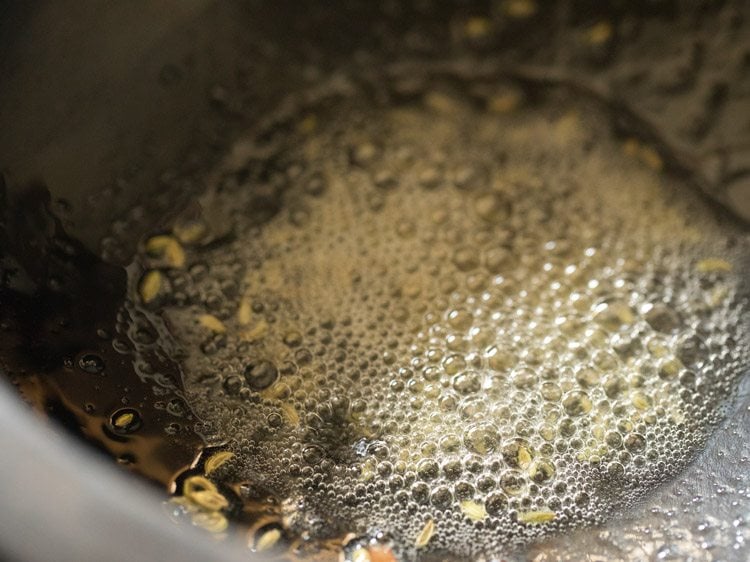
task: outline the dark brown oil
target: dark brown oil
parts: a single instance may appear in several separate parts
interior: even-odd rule
[[[48,210],[49,195],[42,186],[32,186],[7,206],[6,254],[0,262],[3,281],[0,285],[0,366],[23,397],[33,408],[130,470],[163,488],[169,486],[175,474],[191,463],[203,442],[193,429],[197,421],[180,396],[180,378],[177,366],[165,358],[160,365],[158,383],[136,376],[124,338],[115,333],[116,317],[125,293],[125,272],[122,268],[106,264],[64,233],[59,221]],[[113,417],[132,408],[134,421],[122,431],[112,424]],[[10,253],[23,259],[11,263]],[[153,337],[144,330],[142,338]]]

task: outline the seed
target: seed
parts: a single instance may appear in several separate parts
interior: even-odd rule
[[[149,270],[143,276],[139,284],[139,295],[143,303],[146,304],[150,303],[155,300],[159,293],[163,284],[163,276],[158,270]]]
[[[460,502],[460,508],[463,514],[468,518],[474,521],[479,521],[483,519],[488,515],[484,504],[471,500],[465,500]]]
[[[200,325],[216,333],[225,333],[226,329],[225,325],[216,317],[212,315],[208,314],[204,314],[199,316],[198,320]]]
[[[546,510],[538,510],[532,511],[519,512],[517,516],[518,521],[527,524],[539,524],[549,522],[554,520],[556,516],[555,512]]]
[[[612,36],[613,32],[612,25],[606,21],[600,21],[589,28],[586,33],[586,40],[589,44],[597,46],[602,45],[608,42]]]
[[[503,12],[509,17],[516,19],[526,19],[536,14],[538,7],[535,0],[506,0],[503,4]]]
[[[228,507],[229,503],[227,499],[217,491],[207,490],[193,492],[187,498],[203,509],[209,511],[219,511]]]
[[[194,475],[188,478],[184,481],[183,488],[183,495],[187,497],[197,492],[205,491],[207,490],[216,492],[217,490],[216,486],[209,480],[203,476]]]
[[[259,552],[267,551],[275,547],[278,543],[282,536],[282,530],[276,526],[267,526],[258,530],[256,534],[253,550]]]
[[[243,298],[240,303],[237,314],[238,323],[244,326],[249,324],[252,318],[252,303],[251,299],[247,298]]]
[[[207,475],[213,472],[230,460],[234,455],[234,453],[227,451],[219,451],[214,454],[205,461],[204,466],[204,473]]]
[[[470,17],[465,23],[463,27],[465,36],[470,39],[480,39],[487,36],[490,32],[492,28],[492,23],[487,17]]]
[[[216,512],[200,512],[193,515],[192,523],[201,527],[212,533],[220,533],[224,531],[228,528],[229,523],[227,519],[223,514]]]
[[[217,489],[213,482],[202,476],[196,475],[186,479],[183,485],[183,496],[191,502],[202,509],[209,511],[218,511],[225,508],[229,505],[228,501]]]
[[[141,427],[141,419],[140,415],[136,410],[128,408],[118,410],[112,414],[110,421],[112,428],[119,434],[123,434],[132,433]]]
[[[733,265],[729,262],[723,259],[717,258],[707,258],[698,262],[695,269],[700,273],[712,273],[731,272],[733,269]]]
[[[193,219],[183,218],[177,220],[174,225],[172,230],[177,239],[184,244],[194,244],[199,242],[207,235],[207,225],[198,219]]]
[[[249,342],[253,342],[261,339],[268,333],[269,329],[268,323],[264,320],[260,320],[256,325],[240,333],[240,337],[244,340]]]
[[[295,427],[299,425],[300,421],[299,415],[295,407],[291,404],[287,403],[280,404],[281,411],[284,418],[290,426]]]
[[[640,410],[644,410],[648,409],[651,405],[651,400],[648,396],[641,392],[634,392],[631,397],[631,402],[636,409]]]
[[[145,245],[145,249],[148,254],[153,257],[162,259],[167,267],[180,268],[184,267],[186,260],[185,254],[183,249],[179,242],[173,237],[165,235],[161,235],[150,238]]]
[[[415,548],[421,548],[426,546],[432,538],[436,530],[435,522],[431,519],[427,521],[415,540]]]
[[[530,464],[532,460],[532,456],[531,451],[528,445],[524,440],[516,439],[503,446],[502,453],[504,459],[508,465],[514,468],[519,468],[526,469]]]

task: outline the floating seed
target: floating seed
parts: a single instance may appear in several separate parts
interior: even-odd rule
[[[208,511],[219,511],[228,507],[229,502],[223,495],[216,491],[210,490],[194,491],[191,494],[184,496],[201,508]]]
[[[465,500],[460,502],[460,507],[463,514],[470,519],[474,521],[479,521],[483,519],[488,515],[484,504],[471,500]]]
[[[426,546],[434,536],[436,529],[435,522],[431,519],[429,519],[424,526],[416,538],[415,543],[415,548],[422,548]]]
[[[226,327],[219,319],[212,315],[208,314],[204,314],[199,316],[199,324],[204,327],[216,333],[226,333]]]
[[[518,513],[517,517],[520,522],[528,524],[540,524],[552,521],[556,518],[556,513],[552,511],[539,510],[537,511],[526,511]]]
[[[139,294],[141,301],[145,304],[153,302],[159,294],[163,284],[163,275],[158,271],[152,270],[146,272],[141,279],[139,286]]]
[[[276,547],[283,535],[282,531],[275,523],[261,528],[256,533],[254,543],[252,548],[256,552],[262,552],[270,550]]]
[[[724,259],[718,258],[708,258],[700,261],[696,264],[696,270],[700,273],[730,273],[733,269],[733,265]]]
[[[150,238],[145,245],[146,252],[151,256],[157,258],[161,258],[166,266],[174,268],[180,268],[184,267],[186,260],[185,252],[179,242],[171,236],[162,235]]]
[[[113,413],[110,419],[110,425],[115,432],[119,434],[126,434],[131,433],[139,429],[141,425],[141,416],[137,410],[130,408],[123,408]]]
[[[206,224],[199,219],[193,219],[183,218],[177,220],[173,227],[173,232],[179,241],[185,244],[197,244],[207,236],[208,230]]]
[[[234,453],[227,451],[220,451],[215,453],[205,461],[204,466],[204,472],[206,475],[210,474],[216,470],[227,462],[234,457]]]
[[[227,519],[223,514],[216,512],[200,512],[193,515],[192,519],[192,523],[212,533],[220,533],[226,530],[230,524]]]

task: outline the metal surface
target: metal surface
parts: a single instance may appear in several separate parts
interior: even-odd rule
[[[3,382],[0,386],[0,445],[4,458],[0,466],[0,490],[3,508],[0,517],[0,550],[9,560],[28,561],[65,561],[104,560],[128,562],[139,560],[185,561],[220,561],[247,560],[247,551],[216,543],[190,528],[182,528],[172,524],[161,505],[163,499],[138,481],[113,468],[111,461],[94,453],[58,428],[45,424],[17,399],[16,395]]]
[[[489,4],[418,3],[419,9],[384,9],[385,16],[371,3],[349,3],[342,14],[327,8],[300,7],[290,2],[224,2],[189,0],[84,3],[65,0],[2,8],[0,74],[0,167],[11,187],[39,177],[52,187],[55,200],[66,199],[73,209],[65,221],[70,232],[95,250],[115,220],[125,220],[132,204],[147,202],[156,214],[171,202],[158,200],[158,177],[181,159],[209,158],[231,139],[231,127],[216,131],[209,93],[218,85],[234,84],[241,68],[249,85],[237,126],[247,127],[286,90],[304,85],[306,73],[333,68],[353,53],[376,45],[385,60],[404,50],[415,60],[451,53],[466,57],[467,46],[451,44],[449,18],[490,12]],[[750,218],[749,140],[748,17],[739,1],[689,17],[638,22],[630,13],[622,17],[643,29],[638,42],[616,44],[617,54],[599,62],[598,55],[562,48],[599,16],[595,11],[578,26],[529,39],[529,62],[549,76],[572,81],[612,101],[626,101],[699,179],[700,186],[745,218]],[[162,512],[159,498],[65,435],[37,420],[4,384],[0,386],[0,495],[0,549],[16,560],[249,560],[247,548],[212,542],[203,535],[175,527]],[[750,553],[750,399],[745,390],[705,451],[675,480],[658,489],[637,508],[613,516],[611,523],[600,529],[586,529],[533,546],[522,558],[538,560],[748,560]],[[577,2],[559,2],[542,23],[550,25],[579,7]],[[682,75],[693,80],[679,95],[666,95]],[[698,62],[691,62],[691,49],[700,43]],[[502,65],[504,57],[480,51]],[[717,90],[719,103],[705,104]],[[694,133],[684,131],[688,120],[694,125]],[[431,49],[424,44],[448,45]]]

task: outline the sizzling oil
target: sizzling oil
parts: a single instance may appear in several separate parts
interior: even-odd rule
[[[550,532],[602,521],[678,471],[704,443],[748,357],[747,311],[740,271],[750,254],[737,226],[676,179],[661,172],[662,155],[637,141],[613,136],[606,113],[557,92],[531,106],[517,86],[485,84],[458,90],[438,81],[416,85],[404,80],[375,91],[347,82],[335,95],[274,117],[259,133],[243,139],[209,177],[199,206],[181,215],[167,231],[144,242],[140,257],[130,270],[129,295],[118,331],[133,334],[147,322],[160,337],[135,347],[136,366],[152,377],[161,353],[180,363],[186,400],[201,420],[199,431],[211,447],[175,485],[175,513],[220,534],[234,517],[255,526],[250,548],[269,551],[292,541],[299,557],[338,548],[348,534],[346,556],[356,558],[365,549],[385,548],[408,560],[439,555],[462,559],[494,556]]]

